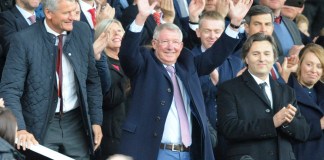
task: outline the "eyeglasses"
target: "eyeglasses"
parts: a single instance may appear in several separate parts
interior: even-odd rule
[[[174,40],[168,41],[170,40],[159,40],[155,39],[155,41],[156,41],[162,46],[168,46],[170,44],[174,45],[172,46],[177,46],[177,47],[181,45],[183,43],[180,41]]]

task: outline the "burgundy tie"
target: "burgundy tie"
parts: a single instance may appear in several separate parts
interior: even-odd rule
[[[160,17],[161,19],[160,15],[161,16],[159,12],[154,12],[153,15],[153,17],[157,25],[160,25],[161,24]]]
[[[93,24],[94,27],[96,24],[96,17],[95,8],[91,8],[93,9],[89,9],[88,12],[90,12]]]
[[[63,40],[63,35],[59,35],[58,38],[59,42],[58,43],[58,51],[57,58],[56,71],[58,75],[59,79],[58,88],[58,96],[60,99],[60,113],[62,116],[63,112],[63,103],[62,86],[63,80],[62,63],[62,58],[63,50],[62,52],[63,46],[62,48],[63,44],[62,46]]]
[[[278,78],[274,69],[273,67],[270,72],[271,72],[271,76],[273,80],[277,80]]]
[[[173,66],[168,66],[166,67],[167,71],[171,74],[171,79],[173,84],[174,92],[174,97],[175,103],[177,110],[179,118],[180,123],[181,135],[182,143],[187,147],[191,145],[191,139],[189,125],[188,118],[186,113],[184,104],[180,89],[179,87],[175,73],[175,70]]]
[[[27,18],[31,21],[31,25],[32,24],[36,22],[36,16],[34,15],[31,16]]]
[[[275,16],[274,22],[278,24],[282,23],[281,22],[282,17],[280,16],[276,17]]]

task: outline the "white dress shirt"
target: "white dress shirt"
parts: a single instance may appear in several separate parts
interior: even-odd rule
[[[32,14],[22,8],[17,5],[16,6],[16,7],[23,16],[29,25],[33,24],[32,23],[29,19],[30,16],[35,15],[35,12]]]
[[[94,29],[94,27],[91,14],[90,13],[88,10],[94,8],[96,8],[96,3],[94,3],[94,6],[92,6],[87,3],[83,2],[83,0],[79,0],[80,7],[86,18],[91,28]]]
[[[71,64],[67,58],[65,54],[62,54],[62,68],[63,80],[62,87],[63,107],[63,113],[67,112],[76,108],[79,106],[78,96],[77,96],[75,79],[74,70]],[[44,21],[45,27],[47,31],[48,32],[56,36],[61,35],[57,33],[49,27],[45,19]],[[57,107],[55,112],[60,112],[60,99],[58,96],[58,100]],[[61,34],[66,35],[64,36],[63,37],[63,43],[61,44],[64,44],[66,36],[67,32],[65,31],[61,33]],[[57,72],[56,75],[57,86],[59,86],[59,78]],[[56,40],[56,45],[58,45],[58,37]]]
[[[273,100],[271,88],[269,78],[269,76],[267,76],[266,80],[262,80],[254,75],[249,71],[249,72],[257,83],[258,85],[262,83],[266,82],[267,85],[265,87],[265,91],[269,99],[271,104],[271,108],[273,108]]]

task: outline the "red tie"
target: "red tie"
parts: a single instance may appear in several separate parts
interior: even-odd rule
[[[280,16],[276,17],[275,16],[274,22],[278,24],[282,23],[281,22],[282,17]]]
[[[31,16],[27,18],[31,21],[31,25],[32,24],[36,22],[36,16],[34,15]]]
[[[88,12],[90,12],[93,24],[94,27],[96,24],[96,17],[95,8],[91,8],[93,9],[89,9]]]
[[[160,25],[161,24],[160,20],[160,16],[161,16],[159,12],[155,12],[154,14],[153,12],[153,17],[157,25]]]
[[[271,70],[271,75],[274,80],[277,80],[278,79],[274,69],[273,67]]]
[[[62,53],[63,53],[62,49],[63,35],[59,35],[58,38],[59,39],[58,46],[58,53],[57,58],[56,71],[58,75],[59,79],[58,90],[58,96],[60,99],[60,114],[63,114],[63,104],[62,87],[63,80],[62,65]]]

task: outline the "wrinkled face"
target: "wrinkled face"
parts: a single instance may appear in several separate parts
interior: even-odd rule
[[[260,0],[259,2],[260,4],[268,7],[273,10],[281,10],[281,9],[283,6],[286,0]]]
[[[107,29],[106,31],[108,34],[109,35],[107,47],[112,48],[120,48],[122,39],[124,34],[125,33],[123,28],[118,24],[116,23],[112,23]]]
[[[216,10],[217,0],[206,0],[205,6],[204,10],[207,11],[212,11]]]
[[[152,45],[155,50],[155,54],[158,59],[164,64],[167,65],[171,65],[176,63],[177,59],[178,58],[183,47],[183,44],[181,38],[180,40],[180,35],[177,31],[173,30],[163,29],[165,30],[161,30],[161,31],[158,38],[153,40],[152,41]]]
[[[75,2],[72,2],[64,0],[61,0],[57,2],[57,8],[55,11],[51,11],[46,8],[44,12],[46,17],[46,21],[50,28],[54,30],[54,31],[58,33],[62,33],[64,31],[71,31],[73,28],[73,20],[75,12],[75,6],[76,8]]]
[[[315,54],[311,52],[307,52],[304,58],[303,63],[302,61],[299,67],[300,67],[300,74],[301,76],[300,81],[301,81],[300,83],[307,87],[313,87],[314,84],[318,82],[321,77],[323,73],[323,68],[324,66],[321,65],[320,61]]]
[[[27,10],[33,10],[37,8],[39,6],[40,0],[19,0],[20,2],[17,1],[17,3],[23,5],[19,7],[26,9]]]
[[[197,29],[196,33],[197,35],[201,40],[202,45],[207,49],[211,47],[214,43],[220,36],[223,32],[225,27],[224,21],[220,20],[203,19],[200,23],[201,23],[199,29]]]
[[[282,15],[287,17],[292,20],[296,18],[296,16],[302,12],[302,8],[295,7],[291,6],[284,5],[281,10],[281,13]]]
[[[251,17],[251,21],[250,24],[245,24],[245,30],[248,34],[250,36],[256,33],[262,32],[263,33],[266,35],[272,35],[274,28],[271,16],[270,14],[263,14],[261,15],[256,15]]]
[[[248,66],[248,70],[254,75],[261,79],[265,80],[269,74],[272,67],[275,62],[274,57],[274,55],[271,43],[267,41],[256,41],[255,43],[254,41],[247,55],[244,60]]]

